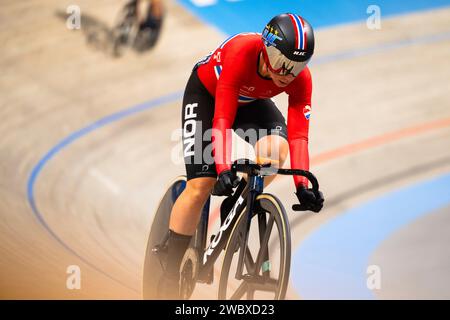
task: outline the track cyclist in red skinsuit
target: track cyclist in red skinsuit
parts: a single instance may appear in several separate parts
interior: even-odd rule
[[[184,93],[182,113],[183,135],[183,149],[187,175],[187,186],[175,203],[170,217],[168,248],[168,261],[166,269],[159,283],[158,293],[161,299],[177,299],[179,286],[179,269],[183,255],[198,224],[201,211],[214,185],[218,180],[218,192],[229,197],[238,180],[231,170],[231,130],[253,145],[259,163],[270,163],[281,167],[286,159],[289,149],[292,168],[309,170],[308,135],[311,106],[312,84],[310,71],[307,66],[314,52],[314,35],[312,27],[305,19],[295,14],[282,14],[274,17],[265,27],[262,34],[252,33],[243,33],[230,37],[213,52],[195,65]],[[322,193],[319,198],[309,189],[307,180],[302,177],[294,177],[296,193],[300,203],[315,212],[320,211],[324,201]],[[285,91],[289,96],[288,118],[287,125],[283,116],[270,98]],[[265,178],[267,185],[275,177]]]

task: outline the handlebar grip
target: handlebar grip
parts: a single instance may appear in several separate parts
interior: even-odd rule
[[[217,180],[214,185],[212,190],[211,190],[210,194],[214,196],[231,196],[233,193],[234,192],[230,190],[229,192],[219,192],[219,190],[217,190],[219,187],[219,180]],[[233,181],[233,189],[235,188],[239,185],[240,179],[235,179],[237,180]]]
[[[219,196],[219,194],[217,190],[215,189],[217,189],[218,181],[216,181],[212,190],[211,191],[211,195],[215,196]]]
[[[319,184],[317,178],[310,172],[305,170],[295,169],[279,169],[277,174],[286,175],[294,175],[306,177],[308,179],[312,186],[314,193],[318,193],[319,189]]]
[[[310,209],[305,206],[306,205],[295,204],[292,206],[292,210],[295,211],[306,211]]]
[[[217,189],[219,185],[219,181],[216,181],[213,188],[210,193],[211,195],[216,196],[230,196],[232,195],[232,191],[231,191],[227,193],[219,192],[219,190],[217,190]]]

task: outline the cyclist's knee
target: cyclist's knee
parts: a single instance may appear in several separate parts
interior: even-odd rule
[[[269,135],[263,137],[259,139],[255,146],[256,156],[257,162],[261,164],[270,162],[273,165],[281,167],[286,160],[288,154],[289,148],[288,143],[286,139],[278,135]]]
[[[289,145],[286,139],[282,138],[283,140],[282,145],[280,149],[280,166],[283,166],[287,158],[289,151]]]
[[[188,181],[187,183],[185,192],[189,195],[189,199],[193,201],[197,201],[204,202],[208,197],[216,181],[216,178],[206,177],[202,178],[196,178]]]

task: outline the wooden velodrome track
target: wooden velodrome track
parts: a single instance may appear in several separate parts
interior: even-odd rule
[[[0,271],[0,298],[140,299],[142,267],[146,238],[155,208],[164,188],[173,177],[184,172],[183,164],[172,161],[171,155],[178,142],[171,135],[180,125],[180,96],[193,64],[222,41],[225,35],[203,24],[172,1],[168,1],[168,13],[160,43],[151,53],[140,55],[130,52],[120,59],[114,59],[101,50],[86,43],[87,29],[111,25],[122,1],[78,1],[86,20],[81,30],[68,30],[58,11],[64,13],[69,1],[22,1],[3,1],[0,13],[0,71]],[[450,99],[449,95],[450,53],[450,8],[404,15],[383,20],[382,31],[369,31],[362,22],[317,31],[316,65],[311,66],[314,80],[314,99],[310,146],[313,172],[318,176],[327,199],[327,206],[321,215],[290,212],[294,249],[311,232],[346,209],[385,192],[450,170]],[[290,178],[280,178],[268,189],[280,197],[289,209],[295,200]],[[69,265],[80,265],[82,279],[80,291],[66,289],[67,269]],[[213,290],[199,286],[195,297],[214,299]],[[140,104],[143,110],[113,118],[106,117]],[[302,295],[289,288],[288,299],[297,299]],[[282,110],[286,110],[286,98],[277,98]]]

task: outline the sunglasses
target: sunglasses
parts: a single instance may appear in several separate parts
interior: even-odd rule
[[[273,46],[269,46],[263,50],[263,54],[264,60],[270,71],[276,74],[284,76],[291,74],[295,77],[305,68],[308,63],[310,59],[304,61],[296,62],[298,61],[293,61],[285,57],[277,48]]]

